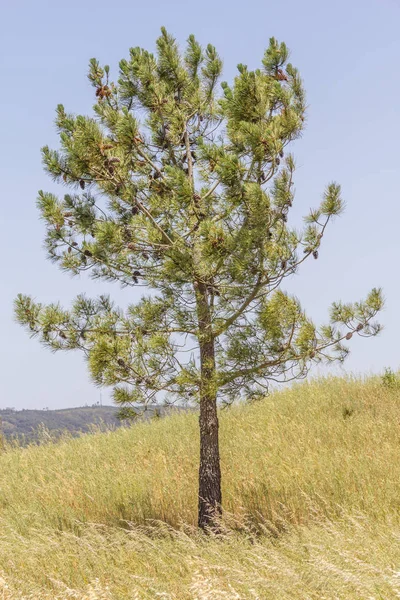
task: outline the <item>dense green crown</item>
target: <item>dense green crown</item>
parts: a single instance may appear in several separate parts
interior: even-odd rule
[[[43,148],[44,165],[53,178],[72,190],[61,200],[49,193],[39,192],[38,206],[47,227],[48,255],[64,270],[76,274],[88,270],[92,277],[147,289],[149,294],[123,312],[115,307],[106,296],[92,301],[80,295],[68,312],[56,305],[43,306],[22,295],[16,301],[16,318],[53,350],[82,348],[96,383],[115,386],[114,400],[121,403],[153,401],[162,390],[182,399],[197,398],[199,387],[198,344],[200,335],[195,293],[196,284],[204,287],[211,316],[211,332],[216,344],[217,371],[214,382],[221,400],[229,401],[241,395],[260,394],[270,380],[279,381],[304,376],[314,361],[344,359],[348,351],[342,343],[356,332],[366,336],[377,333],[380,326],[370,323],[382,305],[380,290],[373,290],[364,303],[332,306],[331,324],[318,330],[295,299],[279,289],[282,283],[308,256],[316,260],[327,223],[343,209],[339,185],[329,184],[321,205],[307,216],[303,232],[288,227],[288,215],[294,199],[294,160],[285,148],[300,135],[304,125],[305,96],[298,72],[288,61],[288,49],[272,38],[259,70],[251,71],[241,64],[232,86],[219,82],[223,63],[211,44],[204,50],[191,35],[184,54],[180,53],[175,40],[163,29],[154,55],[140,48],[131,48],[129,59],[120,61],[118,82],[109,80],[109,66],[101,67],[95,59],[90,60],[89,79],[95,90],[96,100],[93,117],[71,115],[58,105],[56,122],[60,137],[60,151]]]

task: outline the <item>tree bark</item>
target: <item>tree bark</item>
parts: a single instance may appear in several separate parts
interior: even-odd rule
[[[200,415],[199,419],[200,431],[199,501],[198,506],[198,526],[202,529],[217,529],[220,515],[222,498],[221,491],[221,479],[219,445],[219,429],[217,409],[217,391],[215,377],[216,372],[214,339],[212,334],[210,309],[208,301],[207,286],[202,282],[197,282],[196,287],[197,310],[198,314],[201,374],[200,389]]]

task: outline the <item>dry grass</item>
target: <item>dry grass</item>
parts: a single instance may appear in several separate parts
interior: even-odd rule
[[[400,494],[400,393],[384,389],[378,381],[329,379],[280,392],[255,405],[234,408],[221,414],[222,460],[227,534],[221,539],[207,539],[195,532],[198,439],[196,414],[183,414],[107,434],[96,434],[51,445],[11,450],[0,456],[0,599],[156,599],[335,599],[400,599]]]

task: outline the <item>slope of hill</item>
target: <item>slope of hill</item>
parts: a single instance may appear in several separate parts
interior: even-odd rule
[[[400,596],[400,509],[399,492],[400,470],[400,392],[383,388],[380,382],[331,379],[298,386],[276,394],[258,403],[221,412],[221,444],[225,535],[207,538],[195,531],[198,448],[197,416],[189,412],[111,432],[85,436],[53,444],[10,450],[0,455],[0,596],[6,599],[141,599],[199,600],[246,599],[261,600],[394,599]]]

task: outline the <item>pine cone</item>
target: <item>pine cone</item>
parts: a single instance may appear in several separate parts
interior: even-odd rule
[[[113,145],[111,144],[100,144],[100,150],[102,154],[107,150],[113,148]]]
[[[105,86],[101,86],[96,89],[96,97],[98,97],[101,99],[105,98],[103,97],[108,97],[111,95],[111,91],[107,85],[103,85]]]
[[[287,76],[282,70],[283,69],[278,69],[276,73],[276,79],[279,81],[288,81],[288,77]]]

